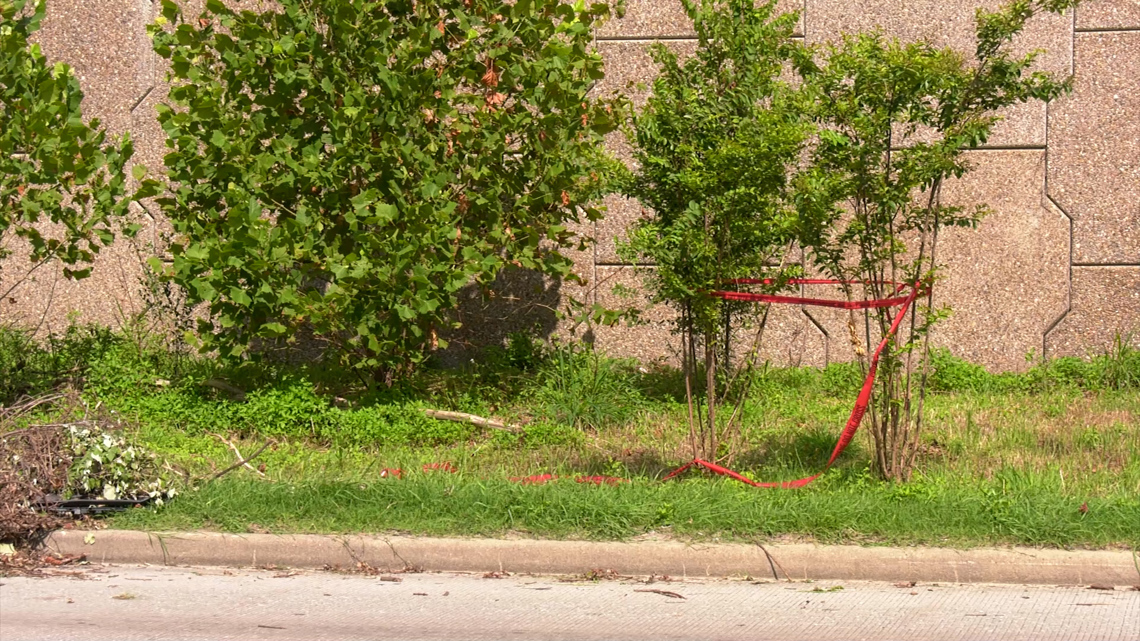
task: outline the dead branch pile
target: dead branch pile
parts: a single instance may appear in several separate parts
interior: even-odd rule
[[[18,419],[30,415],[33,411],[62,406],[66,414],[73,413],[81,402],[73,389],[22,399],[8,406],[0,406],[0,541],[28,544],[41,534],[58,527],[65,521],[58,516],[35,511],[31,504],[43,500],[46,495],[62,493],[67,484],[71,459],[63,424],[27,425],[18,423]]]
[[[62,427],[54,425],[44,425],[0,434],[0,540],[22,543],[32,540],[42,532],[58,527],[63,521],[59,517],[35,511],[31,504],[41,500],[48,494],[60,493],[66,485],[68,472],[71,462]]]

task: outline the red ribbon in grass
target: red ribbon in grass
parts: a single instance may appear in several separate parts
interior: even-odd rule
[[[423,471],[427,472],[437,470],[452,473],[457,473],[457,468],[450,462],[436,462],[423,465]]]

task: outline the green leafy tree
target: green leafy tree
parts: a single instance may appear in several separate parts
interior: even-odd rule
[[[186,289],[191,304],[206,303],[210,314],[199,326],[202,347],[228,357],[246,357],[252,346],[288,343],[303,329],[329,341],[348,362],[390,381],[422,360],[445,329],[459,289],[471,283],[489,284],[503,268],[510,265],[572,279],[571,262],[558,250],[581,243],[567,228],[569,222],[600,217],[594,203],[613,167],[601,149],[602,136],[615,128],[618,103],[588,95],[603,73],[601,57],[591,49],[594,26],[611,14],[607,5],[555,0],[281,0],[274,11],[234,12],[217,0],[208,1],[203,15],[186,21],[173,1],[163,0],[162,20],[151,29],[157,54],[171,62],[171,105],[159,107],[159,119],[169,138],[166,165],[173,185],[160,205],[173,224],[172,263],[162,267],[166,276]]]
[[[1075,0],[1016,0],[993,12],[978,9],[976,17],[976,51],[972,58],[922,42],[903,44],[874,33],[852,36],[821,50],[805,50],[797,63],[819,132],[806,169],[797,176],[800,240],[815,266],[831,277],[866,284],[844,286],[848,298],[889,298],[897,283],[922,284],[926,291],[911,317],[884,349],[869,415],[875,444],[875,467],[885,479],[908,480],[918,449],[928,368],[930,328],[946,313],[933,307],[934,284],[943,270],[936,253],[939,231],[947,226],[975,227],[987,210],[983,204],[971,209],[944,204],[941,189],[947,179],[962,177],[970,170],[966,151],[985,143],[999,119],[996,111],[1019,102],[1054,99],[1068,88],[1068,82],[1031,69],[1037,53],[1013,56],[1009,46],[1031,17],[1044,11],[1060,12],[1075,6]],[[860,323],[853,313],[848,323],[852,340],[867,369],[875,346],[886,336],[897,308],[866,309]]]
[[[125,169],[134,149],[127,134],[120,140],[109,139],[97,120],[84,122],[81,109],[83,92],[70,67],[61,62],[49,64],[38,44],[29,44],[29,38],[39,27],[45,15],[44,1],[0,0],[0,260],[26,251],[30,266],[19,279],[0,273],[0,300],[5,299],[38,268],[57,260],[67,277],[77,279],[88,276],[97,253],[112,242],[117,230],[133,236],[138,227],[125,223],[130,202],[137,196],[128,192]],[[135,177],[142,178],[140,167]]]
[[[695,56],[683,62],[665,44],[655,44],[651,55],[661,69],[645,107],[633,119],[629,135],[638,167],[624,190],[650,212],[631,228],[625,251],[630,259],[655,266],[645,272],[656,301],[666,302],[679,312],[678,329],[682,338],[683,368],[692,411],[698,370],[704,369],[704,394],[690,414],[694,454],[711,460],[732,450],[726,448],[738,411],[723,420],[717,420],[718,393],[729,389],[731,311],[730,304],[708,296],[706,292],[723,287],[727,279],[772,277],[778,282],[792,273],[783,263],[789,242],[795,238],[796,216],[788,196],[789,178],[808,132],[797,105],[797,94],[779,76],[797,47],[790,39],[798,17],[794,14],[775,16],[775,2],[756,4],[751,0],[683,0],[684,8],[694,24],[699,42]]]

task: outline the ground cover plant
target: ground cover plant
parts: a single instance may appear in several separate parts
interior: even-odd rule
[[[1007,544],[1092,547],[1140,545],[1135,524],[1140,517],[1140,392],[1132,381],[1140,366],[1140,352],[1129,346],[1087,359],[1052,359],[1019,374],[991,374],[944,351],[935,351],[927,429],[920,454],[921,472],[907,484],[879,481],[873,471],[871,438],[862,434],[834,469],[810,487],[797,490],[757,490],[729,480],[696,475],[663,484],[660,479],[688,457],[684,380],[678,371],[598,357],[580,346],[576,362],[537,345],[514,352],[530,354],[517,368],[502,348],[465,370],[426,369],[402,386],[369,390],[354,379],[318,367],[246,365],[236,369],[159,350],[138,350],[137,341],[118,336],[102,351],[60,375],[81,389],[87,404],[111,412],[131,441],[159,454],[180,492],[162,508],[133,510],[111,518],[113,527],[288,532],[404,532],[441,535],[503,535],[619,539],[641,536],[704,540],[805,539],[833,542],[958,545]],[[824,463],[861,380],[858,365],[836,364],[825,368],[758,368],[742,421],[746,442],[737,465],[748,476],[763,481],[813,473]],[[592,377],[594,368],[602,368],[630,402],[621,412],[589,419],[560,411],[559,395],[580,389],[556,376]],[[425,407],[475,413],[522,427],[518,434],[460,423],[429,420],[419,410]],[[23,423],[56,421],[56,410],[49,406]],[[512,480],[547,474],[561,477],[546,484],[527,484]],[[630,481],[596,485],[583,477],[617,476]],[[54,388],[43,372],[28,395]],[[239,461],[233,448],[254,460],[210,481]]]

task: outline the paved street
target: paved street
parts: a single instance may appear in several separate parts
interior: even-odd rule
[[[853,639],[962,640],[966,639],[1140,641],[1140,592],[1066,587],[919,584],[913,587],[861,582],[780,583],[739,580],[638,581],[631,579],[588,580],[517,575],[504,578],[451,574],[349,575],[318,571],[246,570],[152,567],[88,566],[72,574],[47,578],[8,577],[0,580],[0,641],[69,639],[84,640],[370,639],[513,640],[533,639],[572,640],[747,639],[751,641]]]

